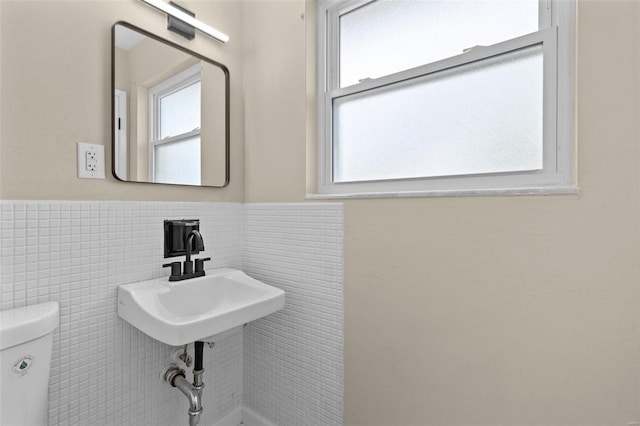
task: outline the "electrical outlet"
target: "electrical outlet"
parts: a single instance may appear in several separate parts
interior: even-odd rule
[[[78,174],[78,178],[105,179],[104,145],[79,143],[77,145]]]
[[[86,156],[86,170],[90,172],[95,172],[98,166],[97,153],[93,150],[88,150],[85,152]]]

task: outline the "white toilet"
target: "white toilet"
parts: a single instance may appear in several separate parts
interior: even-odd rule
[[[57,301],[40,304],[0,312],[0,426],[42,426],[47,424],[48,387],[50,370],[53,334],[59,323],[59,309]]]

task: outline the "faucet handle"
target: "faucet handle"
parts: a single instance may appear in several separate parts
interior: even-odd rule
[[[175,278],[177,278],[181,276],[181,263],[178,261],[174,262],[173,262],[166,264],[162,264],[163,268],[166,267],[171,267],[171,273],[170,280],[175,280]]]
[[[195,259],[195,271],[196,273],[200,272],[204,272],[204,263],[205,261],[209,261],[212,259],[209,257],[205,258],[203,258]]]

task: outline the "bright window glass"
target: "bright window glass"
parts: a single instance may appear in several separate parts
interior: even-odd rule
[[[485,60],[454,68],[434,76],[428,75],[333,100],[333,182],[341,182],[447,176],[538,170],[543,168],[543,63],[542,48],[538,45]]]
[[[195,129],[200,127],[201,83],[199,81],[165,96],[160,99],[160,139],[175,136],[193,131]]]
[[[376,78],[460,54],[466,49],[478,45],[490,45],[537,31],[539,26],[539,2],[534,0],[376,0],[339,17],[339,45],[340,88],[349,86],[367,78]]]
[[[166,183],[192,185],[201,185],[201,161],[200,136],[169,143],[155,145],[155,182]]]

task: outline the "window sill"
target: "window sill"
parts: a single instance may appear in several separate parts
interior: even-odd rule
[[[521,196],[570,195],[575,195],[579,193],[579,187],[570,185],[568,186],[538,187],[520,188],[488,189],[452,190],[407,191],[391,192],[376,192],[342,193],[306,194],[305,199],[310,200],[353,199],[382,198],[406,198],[429,197],[454,197],[477,196]]]

